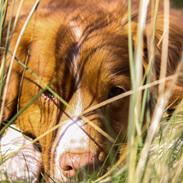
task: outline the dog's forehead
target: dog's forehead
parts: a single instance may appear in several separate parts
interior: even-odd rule
[[[30,68],[32,69],[42,77],[46,79],[49,83],[54,77],[63,77],[63,73],[64,67],[69,65],[70,74],[74,76],[72,77],[78,76],[93,82],[99,79],[106,82],[111,71],[117,68],[119,69],[125,65],[126,67],[128,60],[128,48],[126,45],[127,40],[127,36],[121,35],[117,30],[115,35],[113,29],[119,28],[117,25],[115,28],[114,24],[110,25],[104,25],[101,23],[102,27],[94,26],[94,30],[92,25],[99,22],[91,22],[91,28],[87,36],[86,37],[85,26],[83,25],[81,26],[77,21],[73,20],[67,21],[67,23],[63,25],[60,20],[59,24],[58,22],[58,17],[53,16],[47,19],[47,21],[53,22],[57,22],[57,23],[51,23],[52,27],[48,27],[48,25],[40,19],[41,24],[39,24],[39,19],[35,26],[34,22],[31,29],[31,34],[29,34],[29,38],[32,39],[30,57]],[[42,31],[43,29],[47,29],[47,31]],[[88,23],[86,27],[90,27]],[[43,35],[39,32],[44,32]],[[55,74],[57,72],[62,74]],[[34,31],[38,29],[38,32]],[[60,83],[61,78],[58,82]]]
[[[109,71],[110,72],[116,72],[113,70],[119,69],[119,70],[130,67],[129,66],[128,50],[128,46],[126,44],[128,40],[128,38],[126,35],[122,35],[118,34],[115,35],[109,32],[104,30],[101,34],[92,35],[92,39],[89,38],[89,39],[84,42],[80,50],[80,56],[81,64],[84,65],[87,71],[88,72],[92,74],[92,73],[101,71],[102,75]]]

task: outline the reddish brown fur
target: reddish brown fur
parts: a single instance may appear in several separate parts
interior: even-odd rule
[[[69,1],[42,1],[26,30],[21,40],[16,56],[20,61],[25,62],[27,54],[29,55],[28,62],[28,67],[56,92],[61,96],[69,103],[70,107],[66,107],[57,100],[54,103],[52,100],[46,101],[43,95],[37,100],[22,114],[16,119],[16,124],[26,133],[32,134],[33,136],[38,137],[56,125],[60,120],[63,121],[68,118],[63,112],[70,115],[71,117],[77,100],[77,89],[79,88],[83,95],[83,105],[87,108],[103,101],[107,99],[109,91],[113,86],[120,86],[130,91],[130,78],[128,48],[128,28],[127,19],[126,2],[122,1],[122,6],[118,5],[118,1],[89,1],[84,3],[80,0],[75,0],[70,5]],[[7,106],[5,112],[5,119],[8,119],[16,110],[17,95],[19,98],[19,105],[22,109],[26,104],[40,89],[44,85],[31,72],[25,71],[22,88],[17,87],[19,86],[23,68],[15,62],[12,73],[11,80],[7,97]],[[128,116],[128,108],[129,98],[127,97],[89,115],[87,116],[92,122],[106,131],[106,127],[103,122],[104,115],[109,122],[116,135],[122,130],[121,136],[125,137],[127,128]],[[183,32],[182,28],[172,16],[171,18],[169,49],[168,71],[167,75],[173,74],[181,58],[183,46]],[[53,132],[39,140],[42,148],[43,164],[45,172],[50,173],[51,161],[53,155],[50,154],[52,145],[57,132]],[[76,45],[77,41],[69,25],[70,21],[75,21],[84,33],[81,44],[79,61],[77,65],[79,69],[75,75],[72,66],[73,56],[78,54]],[[157,24],[156,41],[155,45],[156,49],[156,56],[154,66],[154,78],[158,80],[161,54],[161,50],[157,45],[163,33],[163,19],[159,13]],[[104,142],[106,139],[87,124],[85,129],[96,142],[91,141],[91,148],[97,151],[101,151],[97,144],[105,151],[107,146]],[[13,51],[18,35],[26,18],[27,12],[30,8],[31,1],[25,1],[25,4],[22,15],[14,32],[11,39],[10,50]],[[149,17],[144,34],[146,40],[150,37],[152,28]],[[134,45],[137,29],[137,16],[134,12],[133,27]],[[182,88],[177,86],[176,93],[179,92],[178,97],[181,97]],[[147,53],[144,53],[144,65],[147,65]],[[77,85],[75,77],[79,76],[79,85]],[[146,41],[144,47],[148,47]],[[179,83],[180,87],[183,84]],[[7,59],[10,60],[11,56]]]

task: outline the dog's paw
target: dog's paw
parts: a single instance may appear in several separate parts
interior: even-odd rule
[[[17,181],[24,181],[33,183],[38,181],[41,169],[42,160],[41,159],[41,154],[31,143],[32,140],[23,135],[22,133],[18,131],[18,129],[13,126],[13,128],[9,127],[3,136],[1,137],[0,142],[1,163],[0,168],[0,181],[2,180]]]

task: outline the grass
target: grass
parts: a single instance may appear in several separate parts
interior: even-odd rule
[[[124,97],[130,96],[129,124],[128,127],[128,145],[127,154],[125,163],[115,165],[101,177],[94,175],[80,183],[95,183],[99,182],[126,183],[182,183],[183,181],[183,102],[180,102],[177,106],[174,112],[170,115],[167,106],[171,94],[179,73],[179,69],[173,76],[165,77],[166,71],[168,51],[169,25],[169,12],[170,4],[165,0],[164,5],[165,9],[164,16],[166,20],[164,25],[165,35],[163,36],[162,45],[161,70],[159,80],[151,82],[150,77],[150,71],[152,68],[152,64],[155,58],[155,37],[157,13],[160,1],[156,0],[152,1],[142,0],[139,9],[139,19],[137,39],[138,41],[135,54],[134,53],[131,23],[132,5],[130,0],[128,0],[128,34],[129,38],[128,40],[132,86],[130,91],[91,107],[82,113],[80,117],[86,122],[112,142],[116,141],[111,136],[89,121],[83,114],[100,108]],[[7,127],[15,121],[17,117],[31,105],[45,90],[49,90],[52,94],[66,106],[69,107],[69,104],[65,101],[39,78],[34,72],[20,61],[15,59],[16,51],[22,36],[39,2],[39,0],[35,1],[34,6],[30,12],[20,34],[19,38],[13,51],[8,75],[5,80],[4,69],[7,55],[10,54],[8,50],[9,44],[9,37],[15,26],[11,26],[11,20],[8,28],[8,32],[5,38],[3,34],[5,23],[8,0],[0,0],[0,31],[1,59],[1,72],[0,89],[1,109],[0,117],[2,121],[6,92],[9,81],[9,76],[11,73],[11,68],[14,61],[18,62],[36,78],[41,84],[42,90],[29,101],[25,108],[21,109],[16,115],[12,117],[0,131],[1,136]],[[144,76],[142,70],[143,33],[147,14],[147,7],[151,2],[154,7],[154,11],[152,17],[152,23],[153,27],[149,50],[149,64]],[[150,87],[159,86],[159,92],[152,116],[150,114],[150,109],[146,106],[149,99]],[[60,127],[59,124],[36,139],[32,143],[42,138],[46,135]],[[171,84],[169,88],[165,88],[165,81],[169,80]],[[143,121],[146,120],[146,135],[144,135],[144,130]],[[21,8],[21,2],[19,8],[18,15]],[[3,39],[4,39],[5,44],[1,44]]]
[[[172,4],[174,7],[178,8],[182,8],[183,6],[183,2],[180,0],[174,0]]]

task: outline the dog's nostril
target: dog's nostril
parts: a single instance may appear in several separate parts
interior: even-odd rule
[[[73,167],[71,166],[66,166],[62,169],[65,171],[73,170]]]

